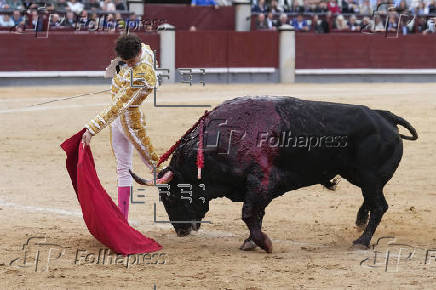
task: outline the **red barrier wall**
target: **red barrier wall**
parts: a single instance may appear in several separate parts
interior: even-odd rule
[[[316,34],[308,33],[296,33],[296,68],[301,69],[336,68],[436,68],[436,59],[435,55],[436,39],[435,35],[413,35],[401,36],[397,39],[389,38],[385,38],[383,34],[374,34],[370,35],[358,33]]]
[[[118,34],[106,33],[80,32],[76,34],[65,32],[50,32],[49,38],[36,38],[34,34],[26,34],[4,33],[0,33],[0,71],[69,71],[104,70],[105,68],[115,56],[114,47]],[[137,33],[138,36],[153,49],[159,50],[159,36],[155,33]]]
[[[296,69],[337,68],[436,68],[436,59],[434,49],[436,45],[436,35],[410,35],[396,39],[387,39],[380,35],[372,35],[341,33],[322,35],[307,33],[296,33]],[[24,71],[35,70],[48,71],[89,70],[103,70],[115,55],[113,48],[118,34],[89,32],[50,32],[48,39],[35,38],[34,34],[5,33],[0,33],[0,71]],[[176,67],[278,67],[278,32],[257,31],[251,32],[217,31],[176,31]],[[159,51],[159,35],[155,33],[136,33],[155,50]]]
[[[176,30],[189,30],[190,26],[196,26],[197,30],[235,30],[235,17],[234,8],[230,6],[230,7],[223,6],[216,9],[213,7],[194,7],[178,4],[145,4],[143,19],[155,19],[159,23],[166,22],[176,27]]]
[[[176,67],[194,67],[198,68],[217,67],[278,67],[278,32],[266,32],[262,31],[250,32],[218,31],[199,31],[195,32],[183,31],[176,32]]]

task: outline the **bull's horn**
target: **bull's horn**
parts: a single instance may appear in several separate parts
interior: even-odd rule
[[[150,180],[144,179],[138,176],[133,172],[129,169],[129,172],[134,180],[139,184],[144,185],[151,186],[161,184],[165,184],[169,183],[172,179],[173,177],[173,173],[172,171],[168,171],[160,178],[156,179],[156,183],[155,184],[154,180]]]

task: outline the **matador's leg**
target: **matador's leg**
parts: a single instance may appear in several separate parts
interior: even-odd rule
[[[146,126],[144,115],[142,113],[138,108],[131,108],[124,113],[120,117],[121,124],[124,132],[130,141],[138,151],[143,161],[150,170],[157,169],[157,174],[162,168],[156,168],[157,163],[159,159],[158,155],[156,154],[152,145],[150,139],[146,134],[145,126]]]
[[[133,146],[126,137],[123,133],[123,130],[118,117],[111,126],[111,143],[114,155],[115,155],[117,163],[118,189],[118,206],[120,210],[123,214],[127,221],[128,218],[129,204],[132,183],[132,178],[129,171],[132,167]]]

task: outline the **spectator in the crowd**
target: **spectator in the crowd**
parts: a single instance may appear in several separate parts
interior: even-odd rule
[[[288,19],[287,14],[283,13],[280,16],[280,26],[284,25],[289,24],[288,21]]]
[[[68,4],[67,4],[66,0],[56,0],[55,3],[55,9],[58,10],[66,10],[68,8]]]
[[[4,27],[8,27],[15,26],[15,24],[13,20],[11,19],[10,15],[6,14],[4,14],[0,16],[0,26]]]
[[[105,11],[115,11],[116,9],[115,4],[111,1],[113,0],[105,0],[104,2],[100,2],[101,4],[101,9]]]
[[[344,16],[341,14],[339,14],[336,18],[335,24],[335,28],[340,31],[347,30],[349,28],[345,19],[344,20]]]
[[[416,8],[414,9],[412,9],[412,13],[416,15],[424,15],[428,14],[429,9],[427,8],[429,7],[426,7],[424,2],[420,2]]]
[[[74,27],[75,25],[75,17],[74,13],[70,10],[68,10],[67,12],[66,10],[65,20],[62,24],[67,27]]]
[[[130,29],[134,29],[139,27],[139,19],[138,19],[136,14],[135,12],[131,12],[127,21],[127,24]]]
[[[361,26],[361,32],[368,33],[373,33],[374,31],[374,22],[367,16],[365,16],[362,21]]]
[[[307,22],[300,13],[295,20],[293,18],[292,25],[296,31],[309,31],[310,29],[310,28]]]
[[[361,28],[359,24],[357,23],[357,19],[355,15],[351,15],[348,21],[348,28],[352,31],[360,31],[360,27]]]
[[[74,12],[74,13],[79,14],[82,12],[83,8],[83,4],[79,2],[76,1],[78,0],[71,0],[67,2],[68,7]]]
[[[21,0],[7,0],[6,2],[8,5],[10,9],[15,9],[13,10],[17,9],[20,10],[24,9],[24,7]],[[3,9],[5,9],[4,6]]]
[[[325,33],[329,33],[330,30],[329,25],[325,19],[319,19],[318,15],[316,14],[315,14],[312,21],[313,24],[312,25],[316,33],[324,34]]]
[[[121,29],[125,29],[126,25],[126,23],[124,19],[122,17],[120,13],[116,13],[115,16],[115,20],[116,24],[115,28]]]
[[[387,30],[390,32],[396,32],[398,28],[398,26],[397,17],[395,13],[390,13],[388,16],[388,23]]]
[[[364,0],[361,4],[359,9],[359,13],[363,15],[372,15],[372,11],[373,11],[371,7],[370,2],[369,0]]]
[[[126,8],[123,0],[115,0],[115,4],[116,10],[122,10],[120,11],[126,10]]]
[[[328,10],[328,6],[326,2],[324,1],[322,1],[318,4],[320,13],[326,13],[330,10]]]
[[[398,5],[397,10],[397,11],[402,12],[406,12],[407,14],[408,10],[408,6],[405,0],[401,0]]]
[[[342,13],[350,13],[350,14],[354,13],[358,13],[359,11],[358,5],[352,0],[342,0]]]
[[[85,4],[84,9],[89,10],[96,9],[100,9],[100,3],[96,0],[87,0]]]
[[[61,26],[61,22],[59,14],[55,13],[51,15],[50,24],[51,27],[59,27]]]
[[[15,10],[13,11],[12,20],[14,21],[14,25],[16,25],[23,24],[25,20],[23,16],[21,14],[19,10]]]
[[[256,24],[256,30],[264,30],[268,29],[266,20],[265,16],[266,15],[262,13],[257,15]]]
[[[87,10],[83,10],[81,14],[80,13],[80,17],[79,22],[84,25],[87,25],[89,21],[88,13]]]
[[[265,2],[265,0],[259,0],[259,2],[255,5],[253,6],[252,11],[252,12],[259,13],[266,13],[268,12],[268,8]]]
[[[376,32],[381,32],[385,31],[385,25],[382,20],[380,16],[378,14],[375,18],[374,27],[372,27],[372,30]]]
[[[215,1],[216,0],[192,0],[191,2],[191,6],[213,6],[217,7],[217,5]]]
[[[277,20],[275,20],[272,12],[270,12],[272,11],[268,12],[266,19],[267,27],[270,30],[276,30],[276,26],[278,25]]]
[[[431,14],[436,14],[436,0],[431,0],[431,2],[429,2],[428,7],[428,13]]]
[[[33,9],[31,12],[31,24],[33,29],[37,28],[38,23],[39,19],[38,13],[36,9]]]
[[[341,12],[339,7],[336,1],[334,0],[329,0],[329,1],[327,5],[329,11],[333,14],[339,14]]]
[[[423,31],[424,36],[425,35],[430,34],[436,33],[435,28],[436,17],[432,18],[431,18],[427,20],[427,29]]]
[[[113,14],[107,14],[106,17],[104,17],[100,18],[100,27],[102,28],[106,31],[111,31],[109,30],[115,29],[116,25],[115,24],[115,19]]]
[[[278,0],[272,0],[271,3],[271,7],[270,12],[276,13],[278,14],[284,12],[283,7],[280,7],[277,1]]]

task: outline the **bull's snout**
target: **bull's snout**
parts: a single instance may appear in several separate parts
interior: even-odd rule
[[[192,226],[189,226],[189,227],[185,229],[186,228],[182,228],[176,229],[176,233],[178,237],[181,237],[186,236],[190,234],[192,230]]]
[[[197,231],[198,231],[202,223],[194,222],[190,224],[188,228],[179,228],[175,229],[177,236],[180,237],[186,236],[190,234],[192,230]]]

